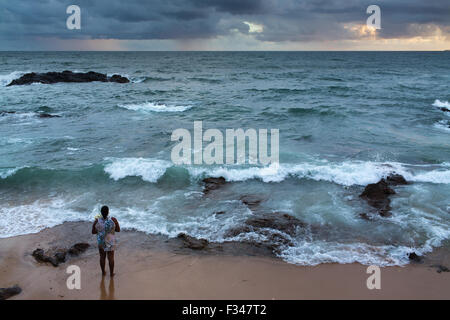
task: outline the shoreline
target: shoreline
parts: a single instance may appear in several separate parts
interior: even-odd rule
[[[366,274],[367,266],[359,264],[323,264],[316,266],[300,266],[287,263],[273,256],[267,248],[241,243],[210,244],[206,249],[191,249],[184,238],[171,239],[157,235],[148,235],[134,230],[125,230],[118,234],[119,246],[116,252],[116,276],[111,280],[110,276],[102,277],[99,266],[95,236],[90,234],[91,224],[87,222],[67,222],[57,226],[45,229],[38,233],[0,239],[0,287],[8,287],[18,284],[23,292],[9,299],[48,299],[52,300],[73,299],[246,299],[450,299],[450,272],[437,272],[436,265],[450,266],[450,256],[448,248],[438,248],[424,258],[422,263],[414,263],[401,267],[381,267],[381,290],[367,290],[366,282],[370,274]],[[55,267],[47,263],[38,263],[30,254],[37,248],[68,248],[78,242],[90,243],[89,249],[78,257],[72,257],[66,262]],[[71,265],[78,265],[81,271],[81,290],[69,290],[66,285],[67,277],[66,268]]]

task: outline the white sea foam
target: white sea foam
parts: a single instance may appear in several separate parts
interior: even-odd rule
[[[132,77],[131,80],[132,83],[141,83],[145,81],[146,79],[146,77]]]
[[[375,245],[357,242],[351,243],[305,238],[292,238],[286,235],[293,243],[293,246],[282,247],[279,256],[287,262],[302,265],[315,265],[325,263],[339,263],[344,264],[357,262],[362,264],[383,266],[404,265],[410,262],[406,255],[413,251],[419,254],[424,254],[442,245],[442,240],[450,238],[450,230],[444,221],[436,219],[426,213],[412,212],[410,216],[398,217],[398,230],[415,230],[426,235],[428,239],[424,244],[417,247],[386,245]],[[229,210],[226,215],[213,215],[210,210],[202,210],[201,206],[185,210],[195,210],[196,215],[189,214],[173,215],[166,212],[168,208],[173,207],[173,203],[179,201],[179,197],[186,198],[185,192],[181,190],[152,200],[148,208],[122,207],[110,207],[111,214],[118,218],[123,228],[133,229],[150,234],[161,234],[172,238],[183,232],[197,238],[204,238],[210,241],[220,243],[226,241],[251,241],[256,242],[271,241],[266,234],[251,232],[230,238],[226,236],[227,230],[233,227],[240,226],[252,213],[238,201],[223,201],[214,205],[226,205]],[[80,199],[69,200],[60,198],[56,198],[52,200],[40,200],[33,203],[14,206],[5,205],[0,208],[0,238],[38,232],[47,227],[52,227],[67,221],[92,221],[93,216],[98,213],[98,206],[89,212],[80,212],[74,211],[69,207]]]
[[[160,104],[149,102],[145,102],[147,103],[135,104],[125,104],[127,105],[120,104],[118,105],[119,107],[134,111],[149,112],[182,112],[190,109],[192,107],[190,106],[184,106],[170,105]]]
[[[445,131],[450,132],[450,121],[448,120],[441,120],[436,123],[433,125],[437,128]]]
[[[450,110],[450,103],[447,101],[441,101],[437,99],[436,99],[434,103],[433,102],[433,106],[441,108],[449,108]]]
[[[0,75],[0,86],[6,86],[14,80],[19,78],[26,73],[29,73],[27,72],[19,71],[15,71],[8,74]]]
[[[16,168],[0,168],[0,177],[1,179],[5,179],[13,175],[18,171],[24,167],[18,167]]]
[[[155,159],[133,158],[108,158],[107,161],[110,161],[110,163],[106,165],[104,170],[109,174],[112,179],[116,180],[122,179],[129,176],[134,176],[141,177],[145,181],[155,183],[165,173],[166,169],[172,166],[170,162],[162,160]]]
[[[69,202],[58,198],[51,201],[46,201],[40,200],[30,204],[25,204],[14,206],[2,205],[0,208],[0,238],[12,237],[13,236],[25,234],[36,233],[48,227],[52,227],[60,224],[66,221],[74,221],[85,220],[88,216],[65,208]]]
[[[390,246],[376,246],[360,243],[351,243],[353,244],[321,241],[304,241],[296,243],[293,247],[286,247],[278,256],[289,263],[301,265],[316,265],[324,263],[338,263],[343,264],[356,263],[360,263],[364,265],[393,266],[399,266],[408,264],[407,254],[413,251],[418,252],[412,248],[401,246],[400,247]]]

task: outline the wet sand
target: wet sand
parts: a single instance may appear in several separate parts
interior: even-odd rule
[[[120,244],[116,252],[116,274],[114,278],[101,276],[95,238],[90,232],[90,224],[83,222],[74,222],[43,230],[36,234],[0,239],[0,288],[18,284],[24,291],[11,299],[450,299],[450,272],[438,273],[435,264],[450,266],[448,250],[440,248],[425,258],[423,263],[399,267],[381,268],[381,290],[368,290],[366,280],[370,275],[366,273],[367,266],[356,264],[343,265],[327,264],[311,267],[291,265],[271,256],[261,248],[250,249],[241,244],[218,245],[206,250],[194,250],[183,247],[181,240],[149,235],[133,231],[124,231],[119,234]],[[69,247],[78,242],[88,242],[92,246],[79,257],[74,257],[57,267],[36,262],[31,254],[35,248]],[[69,290],[66,284],[67,278],[66,267],[77,264],[81,270],[81,290]]]

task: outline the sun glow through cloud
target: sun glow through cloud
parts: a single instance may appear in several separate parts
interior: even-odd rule
[[[264,26],[260,24],[251,23],[246,21],[242,22],[247,25],[249,28],[249,33],[262,33],[264,30]]]

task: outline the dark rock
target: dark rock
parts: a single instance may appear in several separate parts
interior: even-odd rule
[[[67,253],[73,256],[77,256],[84,252],[89,248],[89,244],[85,243],[77,243],[67,250],[68,249],[59,249],[55,250],[51,255],[51,253],[47,253],[42,249],[37,249],[33,251],[32,255],[36,261],[44,263],[49,263],[56,267],[61,264],[67,261]]]
[[[422,262],[422,257],[418,255],[414,252],[412,252],[408,254],[408,257],[410,261],[418,263]]]
[[[249,226],[255,229],[267,228],[277,230],[285,233],[291,236],[295,234],[297,227],[305,227],[305,224],[296,218],[289,215],[290,214],[275,212],[270,214],[266,214],[262,216],[249,218],[245,223]]]
[[[206,178],[202,180],[205,185],[204,188],[203,192],[205,195],[209,193],[209,192],[217,189],[224,185],[226,182],[225,178],[221,177],[217,178]]]
[[[10,114],[14,114],[17,112],[13,111],[0,111],[0,116],[5,116]]]
[[[240,198],[240,199],[244,204],[252,210],[252,211],[256,209],[263,200],[264,199],[262,199],[255,195],[245,195]]]
[[[109,78],[109,82],[125,83],[129,83],[130,82],[128,78],[120,76],[121,75],[114,75]]]
[[[107,82],[128,83],[129,79],[126,78],[119,75],[115,75],[109,78],[106,74],[97,73],[92,71],[85,73],[75,73],[71,71],[64,71],[62,72],[32,73],[28,73],[24,75],[18,79],[13,80],[8,86],[17,85],[24,85],[33,83],[52,84],[61,82],[70,83],[78,83],[99,81],[100,82]]]
[[[437,272],[439,273],[446,272],[450,272],[450,271],[446,266],[440,265],[435,265],[431,266],[437,268]]]
[[[368,221],[372,221],[373,220],[373,216],[372,216],[369,214],[365,213],[362,213],[358,215],[363,219]]]
[[[393,174],[391,175],[390,175],[386,178],[386,182],[390,185],[392,186],[401,185],[407,185],[408,183],[404,177],[398,174]]]
[[[234,227],[230,229],[225,233],[225,237],[235,237],[241,234],[248,233],[253,231],[253,229],[246,225],[243,225],[245,226]]]
[[[19,286],[15,285],[15,286],[7,288],[0,288],[0,300],[5,300],[13,296],[21,293],[22,291],[22,290]]]
[[[446,112],[450,112],[450,109],[446,108],[447,107],[444,107],[440,108],[441,111]]]
[[[213,213],[216,215],[220,215],[225,214],[225,211],[218,211]]]
[[[379,214],[384,217],[388,217],[391,216],[390,209],[391,209],[389,196],[396,193],[389,186],[385,179],[381,179],[378,183],[372,184],[367,185],[363,192],[360,195],[361,198],[366,199],[369,205],[377,209]]]
[[[89,247],[90,245],[87,243],[78,243],[74,245],[68,250],[69,254],[74,255],[72,256],[77,256],[82,253],[86,251]]]
[[[249,240],[243,241],[256,247],[263,248],[273,253],[279,252],[282,246],[291,246],[293,245],[291,237],[295,236],[299,228],[305,229],[306,225],[296,218],[281,212],[276,212],[268,214],[268,213],[250,218],[245,221],[244,225],[229,229],[226,233],[224,237],[235,237],[247,233],[254,232],[263,235],[265,239],[258,241]]]
[[[185,234],[186,233],[181,233],[176,237],[182,240],[185,247],[195,250],[200,250],[205,249],[208,245],[208,241],[205,239],[198,239]]]
[[[37,115],[39,116],[37,117],[42,118],[59,118],[62,116],[56,115],[54,115],[45,113],[41,113]]]
[[[66,260],[67,251],[63,250],[62,250],[59,252],[55,253],[54,257],[57,263],[60,264],[65,262]]]
[[[387,217],[391,216],[390,209],[391,211],[390,203],[391,201],[389,197],[396,193],[390,186],[404,185],[408,183],[404,177],[398,174],[392,174],[385,178],[387,179],[382,179],[378,182],[374,184],[370,184],[366,186],[364,190],[360,195],[361,198],[367,200],[368,204],[376,209],[381,216]],[[363,218],[367,218],[367,215],[362,215]]]
[[[45,253],[43,249],[37,249],[33,251],[32,256],[37,260],[35,261],[46,263],[50,263],[55,267],[57,267],[59,264],[58,260],[54,257],[52,257],[46,254]]]
[[[258,242],[254,241],[246,241],[250,243],[254,246],[259,247],[263,247],[270,250],[272,252],[277,252],[281,246],[286,245],[291,246],[293,244],[290,238],[291,236],[295,236],[298,228],[306,228],[305,224],[296,218],[285,213],[276,212],[268,214],[268,213],[250,218],[245,221],[244,225],[232,228],[226,232],[225,237],[235,237],[247,233],[254,232],[265,236],[266,240]]]

